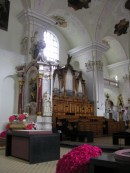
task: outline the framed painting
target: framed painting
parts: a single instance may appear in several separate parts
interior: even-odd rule
[[[7,31],[8,30],[8,26],[9,14],[10,4],[9,0],[0,0],[0,29]]]

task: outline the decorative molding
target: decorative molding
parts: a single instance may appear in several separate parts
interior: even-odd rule
[[[100,42],[96,42],[92,43],[86,43],[86,45],[77,47],[68,51],[68,54],[71,56],[75,57],[85,53],[88,51],[93,50],[97,50],[101,52],[104,52],[108,50],[109,48],[109,46]]]
[[[89,59],[88,63],[85,64],[87,68],[87,72],[92,71],[94,70],[94,66],[95,62],[94,61],[90,61]]]
[[[56,25],[56,21],[50,17],[46,16],[47,15],[42,15],[38,13],[31,9],[26,9],[28,10],[23,10],[17,17],[22,24],[24,23],[25,24],[32,22],[34,24],[35,24],[45,27],[43,26],[48,27],[51,25]]]
[[[107,65],[107,67],[109,70],[119,67],[119,66],[128,65],[129,61],[130,60],[126,60],[124,61],[123,61],[109,65]]]
[[[102,71],[103,71],[103,64],[100,60],[98,61],[90,61],[89,59],[88,63],[85,64],[87,68],[87,72],[92,71],[94,70],[94,66],[96,66],[97,70]]]
[[[103,62],[99,60],[100,61],[96,61],[95,64],[97,68],[98,71],[103,71]]]

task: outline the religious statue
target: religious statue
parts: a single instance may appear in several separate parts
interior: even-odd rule
[[[114,106],[113,109],[112,116],[113,120],[118,121],[119,121],[120,117],[120,115],[116,106]]]
[[[30,54],[31,54],[33,59],[36,60],[38,59],[39,61],[38,57],[39,58],[41,58],[40,61],[41,59],[42,61],[42,56],[40,55],[42,51],[45,47],[46,45],[44,41],[43,40],[39,40],[38,36],[39,38],[39,34],[37,30],[34,34],[34,36],[32,38],[31,43],[32,45],[30,50]]]
[[[114,104],[109,98],[109,94],[107,92],[106,96],[105,105],[105,112],[108,113],[113,109]]]
[[[30,81],[30,102],[36,102],[36,98],[37,100],[36,96],[37,98],[37,87],[36,78],[33,79],[33,77]]]
[[[30,105],[30,110],[29,114],[32,115],[36,115],[37,113],[37,103],[35,102],[31,102]]]
[[[124,103],[123,99],[122,94],[119,94],[118,98],[117,99],[117,106],[122,109],[124,107]]]
[[[43,96],[43,116],[51,116],[52,112],[51,101],[50,96],[48,92],[46,92]]]
[[[26,106],[25,104],[24,111],[27,112],[29,115],[27,121],[29,123],[36,122],[37,120],[37,103],[35,102],[32,102],[28,103]]]
[[[70,62],[72,58],[73,57],[68,54],[67,65],[70,65]]]

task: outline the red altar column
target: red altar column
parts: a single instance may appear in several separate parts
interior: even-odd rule
[[[18,114],[21,114],[23,110],[23,91],[24,77],[24,71],[25,65],[19,65],[21,66],[17,66],[16,68],[18,79],[18,91],[19,89],[18,98]]]
[[[18,114],[21,114],[23,110],[22,111],[23,102],[23,98],[22,100],[23,96],[23,80],[21,79],[17,82],[19,82],[19,90],[18,103]]]
[[[43,74],[38,74],[38,98],[37,96],[38,103],[37,101],[38,104],[37,109],[37,113],[38,115],[42,115],[42,86]]]

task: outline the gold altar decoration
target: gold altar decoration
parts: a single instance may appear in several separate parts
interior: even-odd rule
[[[28,115],[29,117],[28,113],[24,113],[20,114],[15,114],[10,116],[9,119],[9,125],[8,123],[9,129],[13,129],[17,130],[15,129],[20,130],[21,128],[21,130],[25,129],[26,130],[33,130],[35,127],[35,123],[33,122],[29,122],[28,119]]]
[[[9,123],[9,129],[18,129],[18,130],[22,129],[26,129],[26,122],[16,122],[18,121]]]

